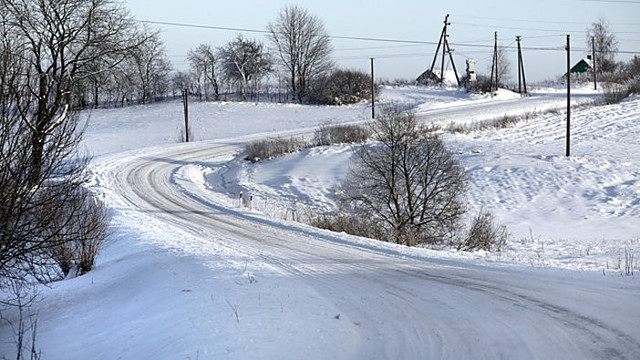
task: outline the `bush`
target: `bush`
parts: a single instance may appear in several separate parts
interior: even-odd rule
[[[360,143],[365,141],[370,138],[370,133],[366,128],[355,125],[332,125],[328,123],[325,123],[315,130],[313,143],[317,146],[326,146],[336,144]]]
[[[476,81],[474,82],[470,82],[467,87],[467,91],[475,93],[488,93],[492,91],[492,86],[493,86],[490,78],[486,76],[478,75]]]
[[[625,69],[626,73],[629,78],[639,78],[640,76],[640,56],[636,55],[635,55],[633,59],[630,60],[628,64],[626,64]]]
[[[336,105],[354,104],[364,101],[370,100],[372,96],[371,91],[371,76],[361,71],[351,70],[337,70],[330,75],[317,81],[313,88],[310,98],[310,102],[315,104]],[[377,87],[373,90],[377,93]]]
[[[611,82],[607,82],[602,85],[604,97],[605,104],[616,104],[621,102],[625,98],[630,95],[629,88],[625,85],[619,83]]]
[[[351,235],[375,239],[383,240],[388,237],[382,232],[380,232],[380,227],[376,225],[372,218],[358,214],[349,213],[342,208],[334,213],[327,213],[322,215],[311,217],[309,223],[311,226],[336,232],[346,233]]]
[[[58,265],[64,278],[70,274],[75,275],[83,275],[92,269],[103,242],[108,235],[109,217],[104,204],[96,198],[94,194],[83,188],[77,188],[72,192],[70,197],[56,209],[52,209],[50,215],[53,222],[65,219],[66,224],[59,224],[60,231],[51,236],[58,238],[57,245],[50,249],[50,256]]]
[[[264,140],[255,141],[247,145],[245,151],[245,159],[254,163],[264,159],[270,159],[285,154],[297,152],[305,148],[305,144],[302,139],[293,137],[289,138],[282,138],[278,137]]]
[[[500,225],[496,224],[493,214],[485,210],[481,210],[474,219],[465,240],[458,247],[459,251],[461,249],[466,251],[481,250],[491,251],[493,249],[500,251],[502,247],[506,242],[508,240],[509,234],[505,225]]]
[[[636,76],[636,77],[629,80],[626,85],[627,87],[627,92],[628,92],[630,96],[631,94],[640,95],[640,75]]]

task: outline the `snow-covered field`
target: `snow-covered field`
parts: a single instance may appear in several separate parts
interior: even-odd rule
[[[238,159],[244,142],[278,134],[307,134],[321,123],[365,122],[370,113],[366,105],[333,108],[292,105],[239,103],[190,103],[190,117],[196,144],[177,144],[183,119],[180,101],[118,109],[93,110],[85,139],[86,150],[95,155],[93,189],[103,194],[114,217],[112,234],[91,274],[42,287],[38,307],[38,346],[46,359],[77,359],[344,358],[487,358],[533,359],[634,358],[640,351],[640,287],[635,276],[621,276],[628,254],[636,255],[633,265],[637,273],[640,244],[640,102],[639,96],[618,105],[576,109],[573,114],[572,157],[564,157],[564,115],[550,113],[506,129],[443,136],[469,172],[469,213],[484,207],[510,228],[512,238],[502,253],[464,253],[446,249],[415,249],[312,229],[290,218],[304,218],[306,208],[322,209],[332,205],[331,187],[345,175],[351,148],[346,145],[311,149],[251,166]],[[494,98],[473,96],[453,89],[384,88],[383,101],[410,104],[422,118],[446,124],[463,123],[564,107],[561,91],[541,89],[525,101],[505,92]],[[13,357],[14,337],[5,323],[0,328],[0,356]],[[598,95],[586,88],[576,90],[576,101],[590,101]],[[238,207],[241,190],[245,199],[253,195],[253,210]]]
[[[539,266],[601,271],[619,270],[627,254],[640,254],[640,96],[617,105],[582,108],[574,111],[572,122],[572,157],[565,157],[566,115],[562,112],[544,115],[507,129],[479,131],[464,135],[445,133],[444,138],[466,168],[469,176],[468,204],[470,217],[483,208],[494,213],[499,221],[507,225],[513,237],[502,252],[463,254],[456,251],[443,250],[432,256],[482,258],[492,261],[524,263]],[[229,197],[235,196],[241,191],[254,196],[254,208],[277,218],[291,219],[295,212],[304,217],[304,209],[312,207],[316,213],[332,208],[332,188],[344,178],[351,154],[351,145],[307,149],[300,153],[253,165],[238,161],[222,170],[237,180],[227,180]]]

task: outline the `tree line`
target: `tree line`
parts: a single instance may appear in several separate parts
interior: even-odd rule
[[[372,97],[369,75],[358,71],[337,69],[332,59],[332,47],[329,35],[320,19],[306,10],[295,5],[284,7],[273,21],[267,25],[268,37],[270,48],[257,40],[247,39],[240,35],[225,45],[217,48],[205,43],[199,45],[188,53],[187,60],[190,66],[189,70],[174,72],[171,80],[174,94],[186,89],[191,93],[207,100],[260,100],[261,95],[270,100],[323,104],[341,104],[358,102]],[[276,89],[270,88],[276,79]]]
[[[124,106],[128,104],[142,104],[169,96],[177,97],[185,90],[205,101],[229,101],[266,100],[284,102],[339,104],[356,102],[371,98],[370,79],[367,74],[358,71],[337,69],[331,58],[332,52],[330,38],[321,20],[306,10],[297,6],[286,6],[267,27],[269,45],[239,34],[227,43],[217,47],[205,42],[190,50],[186,56],[188,68],[183,70],[173,69],[159,32],[122,14],[113,14],[114,18],[120,19],[130,36],[123,40],[108,53],[96,54],[95,59],[86,69],[85,76],[74,83],[74,95],[72,106],[79,108],[106,106]],[[327,88],[334,89],[327,94]]]

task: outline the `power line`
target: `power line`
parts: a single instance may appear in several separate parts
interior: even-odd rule
[[[233,31],[241,32],[264,33],[269,33],[268,31],[264,30],[248,29],[244,28],[226,27],[206,25],[193,24],[170,22],[157,21],[143,20],[137,20],[138,22],[151,24],[162,25],[176,26],[181,27],[196,28],[216,30]]]
[[[193,28],[216,30],[257,33],[268,34],[271,33],[266,30],[262,30],[243,28],[195,24],[144,20],[138,20],[139,22],[151,24]],[[398,39],[384,38],[364,37],[346,36],[330,35],[330,38],[335,39],[347,40],[366,41],[404,44],[425,45],[437,45],[437,42]],[[451,43],[451,46],[485,48],[492,48],[494,45],[486,44],[474,44],[470,42]],[[537,51],[555,51],[564,50],[564,46],[556,47],[523,47],[522,50]],[[512,29],[562,32],[562,30],[528,29],[524,28],[510,28]],[[616,53],[625,54],[638,54],[640,51],[629,51],[621,50]],[[469,24],[470,25],[488,27],[487,25]],[[493,28],[508,28],[506,27],[494,26]],[[621,32],[625,34],[630,32]]]
[[[576,25],[589,26],[589,23],[581,22],[557,21],[534,19],[510,18],[489,17],[475,16],[468,16],[455,14],[455,18],[456,17],[471,19],[491,20],[496,21],[511,21],[519,23],[535,23],[558,24],[567,24]],[[640,25],[640,22],[636,23],[619,23],[611,23],[611,25],[629,26],[636,26]]]
[[[366,50],[370,50],[391,49],[396,49],[401,48],[416,47],[425,46],[422,44],[412,44],[408,45],[386,46],[367,47],[349,48],[342,48],[332,50],[334,51],[347,51]]]
[[[556,29],[549,29],[533,28],[519,27],[503,26],[489,25],[473,23],[459,22],[455,21],[454,24],[466,26],[481,27],[496,29],[521,30],[537,31],[546,32],[556,32],[560,33],[575,32],[584,31],[582,30],[578,30]]]
[[[138,20],[139,22],[151,24],[164,25],[183,27],[230,31],[270,34],[270,31],[244,28],[226,27],[206,25],[192,24],[160,21]],[[377,38],[367,37],[341,36],[330,35],[328,36],[333,39],[352,40],[365,41],[386,42],[399,43],[414,44],[435,45],[438,43],[427,41],[406,40],[398,39]]]
[[[520,30],[536,31],[545,32],[554,32],[566,34],[567,33],[580,33],[584,31],[584,30],[555,29],[530,28],[524,27],[518,27],[494,25],[489,25],[473,23],[459,22],[453,22],[456,24],[465,26],[482,27],[494,29]],[[620,34],[640,34],[640,31],[616,31],[613,33]]]

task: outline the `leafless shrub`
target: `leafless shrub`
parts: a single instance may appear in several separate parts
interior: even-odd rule
[[[499,118],[490,120],[482,121],[478,121],[468,124],[451,123],[445,129],[450,132],[467,134],[473,132],[478,131],[482,131],[490,129],[504,129],[514,125],[521,121],[525,119],[529,119],[529,115],[517,116],[511,116],[505,115]]]
[[[477,93],[488,93],[492,91],[492,83],[490,78],[486,76],[478,75],[476,81],[474,82],[469,83],[468,88],[467,86],[467,91]]]
[[[485,210],[481,210],[474,219],[465,240],[458,247],[459,250],[471,251],[474,250],[481,250],[490,251],[493,249],[499,251],[509,238],[509,234],[505,225],[496,224],[493,214]]]
[[[21,281],[49,281],[52,259],[48,256],[49,250],[59,245],[60,238],[55,235],[60,233],[70,219],[63,217],[46,216],[52,211],[59,209],[62,204],[68,205],[67,201],[73,198],[73,194],[81,188],[85,180],[85,170],[87,160],[74,161],[73,158],[78,155],[75,150],[79,141],[78,137],[72,135],[75,128],[75,121],[69,120],[62,124],[51,133],[43,147],[43,152],[37,177],[33,176],[31,163],[30,132],[27,125],[22,120],[11,116],[11,112],[3,107],[0,137],[0,277]]]
[[[375,239],[384,240],[390,238],[385,236],[385,233],[380,231],[380,227],[376,225],[373,219],[348,212],[343,209],[334,212],[330,212],[319,215],[309,217],[309,224],[317,228],[329,230],[335,232],[344,233],[352,235]]]
[[[37,292],[31,288],[30,284],[18,281],[2,279],[2,287],[8,290],[8,298],[0,300],[0,320],[7,323],[12,333],[15,343],[16,359],[22,359],[39,360],[41,357],[41,351],[37,350],[37,313],[33,312],[33,307],[37,299]],[[7,359],[3,355],[1,359]],[[5,313],[10,314],[5,317]]]
[[[178,142],[182,143],[187,141],[186,133],[184,128],[180,128],[179,131],[177,138]],[[188,130],[188,137],[189,141],[194,141],[195,138],[193,132],[192,127],[189,127]]]
[[[335,144],[352,143],[360,143],[365,141],[370,138],[370,133],[366,128],[355,125],[332,125],[329,123],[325,123],[315,130],[313,143],[318,146],[326,146]]]
[[[624,268],[622,269],[621,270],[623,275],[628,276],[633,276],[634,274],[634,255],[629,249],[625,248]]]
[[[49,250],[50,257],[58,264],[64,278],[70,275],[83,275],[92,269],[102,244],[108,234],[109,216],[102,202],[91,192],[83,188],[79,188],[72,192],[70,197],[56,209],[52,209],[49,215],[59,231],[50,236],[57,239],[56,245]],[[64,221],[64,224],[55,224],[55,223]]]
[[[372,96],[371,79],[369,74],[355,70],[336,70],[328,76],[321,78],[314,82],[310,97],[310,101],[317,104],[338,105],[354,104],[364,101],[371,100]],[[373,89],[375,97],[377,91],[377,85]]]
[[[627,87],[627,92],[628,92],[630,96],[631,94],[640,95],[640,75],[635,76],[637,77],[628,80],[626,85]]]
[[[305,143],[302,139],[293,137],[289,138],[282,138],[278,137],[264,140],[255,141],[248,144],[245,149],[245,159],[252,162],[257,162],[264,159],[270,159],[285,154],[297,152],[305,148]]]
[[[523,121],[528,121],[547,114],[556,115],[560,113],[560,111],[556,109],[552,109],[542,112],[529,112],[519,115],[512,116],[508,115],[505,115],[499,118],[473,122],[464,124],[458,123],[451,123],[444,129],[449,132],[467,134],[472,132],[489,130],[492,129],[504,129],[515,125]]]
[[[602,85],[604,97],[605,104],[616,104],[621,102],[625,98],[630,95],[629,88],[623,84],[617,83],[607,82]]]

